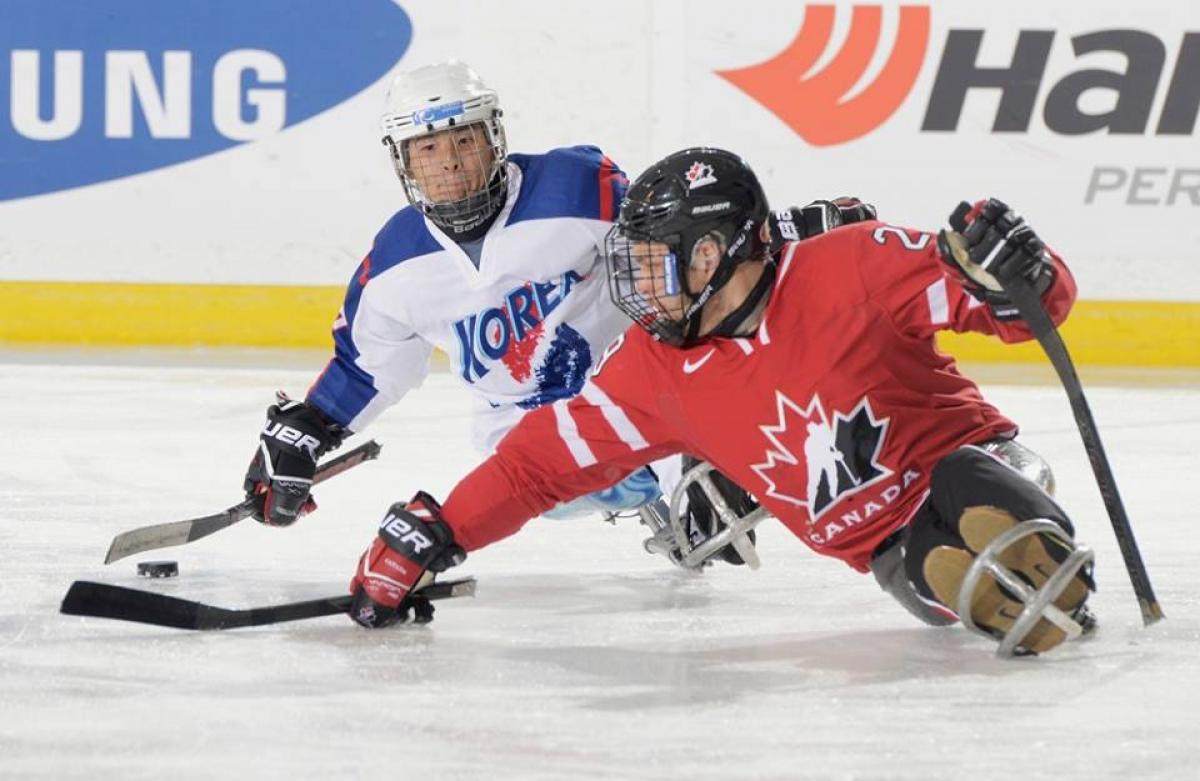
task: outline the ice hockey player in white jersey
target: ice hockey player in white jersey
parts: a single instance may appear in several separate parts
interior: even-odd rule
[[[574,146],[534,155],[508,153],[498,98],[465,63],[452,61],[402,73],[391,83],[382,120],[383,140],[410,204],[395,214],[378,233],[371,249],[353,275],[333,330],[335,354],[302,401],[283,400],[268,409],[268,422],[246,478],[247,493],[260,499],[259,519],[273,525],[288,525],[314,507],[309,494],[315,461],[351,433],[358,432],[425,379],[434,347],[449,355],[453,372],[472,390],[475,401],[473,440],[482,456],[529,410],[577,394],[605,345],[624,329],[625,318],[608,298],[602,245],[628,184],[622,171],[594,146]],[[641,470],[598,496],[598,508],[628,509],[656,499],[660,489],[649,471]]]
[[[268,409],[267,422],[245,480],[246,495],[257,499],[259,521],[286,526],[315,507],[309,494],[316,461],[353,432],[358,432],[425,379],[434,347],[448,354],[452,370],[474,395],[473,439],[483,457],[528,411],[579,394],[605,347],[629,322],[608,297],[603,244],[628,185],[624,173],[595,146],[574,146],[537,154],[508,154],[499,99],[465,63],[451,61],[400,73],[391,84],[382,121],[383,140],[410,204],[387,221],[352,277],[333,329],[335,353],[303,401],[282,399]],[[631,510],[657,500],[661,489],[652,471],[642,468],[627,476],[614,475],[614,485],[549,512],[564,515]],[[875,216],[866,204],[819,202],[771,224],[785,239],[801,238],[841,223]],[[699,533],[709,536],[717,528],[710,520]],[[740,564],[739,556],[722,555],[725,560]]]

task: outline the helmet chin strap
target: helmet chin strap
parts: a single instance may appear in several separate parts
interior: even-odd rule
[[[773,259],[768,258],[764,263],[763,272],[743,301],[717,324],[706,336],[730,337],[740,335],[739,331],[743,321],[753,314],[772,286],[775,278],[776,265]],[[700,337],[699,331],[704,307],[718,291],[728,283],[739,264],[723,264],[693,302],[686,316],[686,327],[684,333],[684,344],[691,344]]]
[[[708,334],[712,336],[729,337],[744,335],[742,327],[743,322],[756,312],[759,306],[771,289],[775,280],[776,264],[773,259],[769,259],[764,262],[763,272],[760,277],[741,304],[720,321]]]
[[[721,259],[712,276],[687,308],[684,315],[683,345],[694,343],[699,337],[703,309],[719,291],[729,282],[737,268],[756,254],[755,243],[758,227],[752,218],[746,220],[740,227],[733,230],[731,239],[722,239],[728,243],[724,245]],[[753,311],[754,307],[769,288],[775,274],[773,270],[758,281],[745,300],[707,335],[727,336],[732,334],[723,332],[729,328],[734,328]],[[691,256],[698,242],[706,237],[706,232],[690,238],[687,256]],[[680,278],[683,282],[684,292],[690,295],[687,285],[686,269],[680,261]]]
[[[684,315],[685,326],[683,336],[683,344],[690,344],[698,338],[703,309],[716,293],[731,279],[738,263],[729,261],[726,256],[718,265],[713,275],[699,292],[694,296]],[[684,287],[684,292],[691,296],[691,292],[687,288],[687,267],[680,261],[679,275]]]

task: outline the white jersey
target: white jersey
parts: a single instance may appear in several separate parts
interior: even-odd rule
[[[570,147],[539,155],[509,155],[506,204],[483,239],[478,268],[460,247],[417,209],[408,206],[392,217],[377,236],[372,249],[355,273],[333,330],[336,353],[308,393],[307,400],[339,424],[357,433],[426,378],[434,346],[448,354],[453,372],[472,390],[477,402],[473,436],[476,447],[486,454],[528,410],[578,394],[605,346],[629,325],[628,318],[610,302],[602,246],[626,187],[625,175],[594,147]]]

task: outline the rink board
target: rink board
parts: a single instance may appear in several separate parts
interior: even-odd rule
[[[0,344],[19,346],[326,348],[331,346],[330,328],[339,306],[343,290],[332,286],[277,286],[32,282],[0,282],[0,310],[6,313],[0,324]],[[1078,301],[1063,331],[1076,361],[1084,365],[1200,368],[1200,303],[1149,301],[1086,301]],[[946,333],[940,336],[942,347],[963,360],[983,362],[1029,362],[1042,360],[1037,344],[1008,345],[983,335]]]
[[[499,94],[510,151],[530,154],[568,145],[593,144],[632,177],[672,150],[704,144],[731,149],[752,165],[774,207],[851,194],[873,203],[888,223],[936,231],[961,199],[997,196],[1012,204],[1069,263],[1082,298],[1066,330],[1076,359],[1085,365],[1200,366],[1200,278],[1194,256],[1200,241],[1200,163],[1196,160],[1200,3],[1131,4],[1109,0],[1080,4],[1011,0],[1000,17],[983,19],[972,5],[944,0],[898,4],[756,0],[743,9],[756,24],[728,25],[721,0],[612,0],[598,25],[592,5],[519,0],[501,4],[408,0],[361,0],[350,10],[311,0],[179,4],[126,0],[115,15],[100,4],[11,1],[0,11],[0,161],[0,345],[326,347],[343,288],[389,217],[407,204],[378,130],[388,83],[397,72],[449,58],[466,59]],[[1037,349],[955,336],[944,341],[957,356],[978,361],[1031,361]]]

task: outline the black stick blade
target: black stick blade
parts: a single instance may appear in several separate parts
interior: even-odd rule
[[[87,581],[76,581],[71,586],[63,600],[59,611],[64,614],[117,619],[184,629],[199,629],[201,604],[160,594]]]
[[[116,619],[181,629],[212,630],[264,625],[348,612],[351,600],[348,595],[274,606],[239,610],[227,609],[156,593],[88,581],[73,582],[59,610],[63,614]]]
[[[348,594],[314,600],[248,609],[227,609],[156,593],[89,581],[75,581],[69,589],[60,607],[62,614],[115,619],[174,628],[198,630],[214,630],[263,625],[347,613],[353,600]],[[431,600],[475,595],[475,581],[472,577],[456,580],[436,582],[418,592]]]

